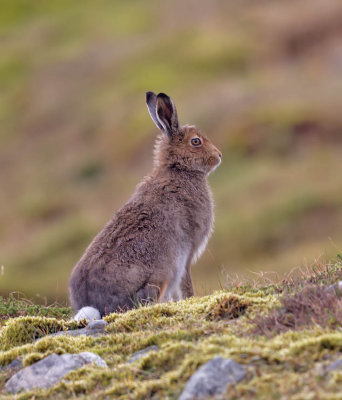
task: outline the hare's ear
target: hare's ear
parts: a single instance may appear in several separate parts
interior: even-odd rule
[[[157,117],[156,112],[156,103],[157,97],[155,93],[148,91],[150,92],[146,92],[146,102],[149,112],[150,115],[152,119],[158,128],[158,129],[162,130],[164,129],[162,125],[160,123]]]
[[[178,132],[178,128],[179,126],[176,108],[171,98],[163,93],[159,93],[156,99],[156,115],[159,122],[162,126],[162,130],[170,137],[174,134]]]

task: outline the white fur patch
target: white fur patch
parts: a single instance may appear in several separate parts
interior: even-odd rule
[[[193,257],[191,261],[191,264],[195,263],[200,257],[203,253],[206,248],[209,238],[211,234],[211,229],[210,231],[204,238],[202,242],[198,247],[194,253]]]
[[[99,311],[95,308],[93,307],[88,306],[81,308],[73,318],[73,320],[80,321],[84,319],[88,321],[89,322],[96,320],[101,320],[101,316]]]
[[[182,299],[182,294],[180,286],[185,273],[187,261],[189,257],[189,249],[185,247],[184,249],[180,250],[177,259],[177,270],[172,280],[169,284],[169,286],[166,292],[164,297],[166,301],[174,300],[175,301]]]

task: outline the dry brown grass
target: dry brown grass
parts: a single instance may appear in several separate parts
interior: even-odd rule
[[[255,326],[253,330],[253,334],[260,334],[268,336],[272,336],[288,330],[297,330],[315,324],[325,327],[335,328],[342,325],[342,299],[338,297],[334,290],[328,290],[323,286],[315,286],[311,285],[305,287],[297,293],[281,297],[281,307],[273,310],[268,314],[264,316],[259,316],[251,321]]]
[[[242,299],[232,295],[233,296],[228,296],[221,299],[218,302],[208,314],[208,319],[212,320],[227,319],[234,319],[238,318],[245,313],[247,309],[251,304],[248,300]]]

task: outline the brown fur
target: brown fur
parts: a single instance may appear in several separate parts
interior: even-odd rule
[[[147,104],[152,118],[162,133],[158,138],[155,149],[154,168],[151,174],[140,183],[130,199],[111,219],[103,229],[94,239],[72,271],[69,284],[71,304],[76,311],[85,306],[96,307],[102,315],[115,311],[130,309],[138,302],[176,300],[194,295],[190,272],[190,265],[203,251],[212,230],[214,214],[212,196],[207,181],[208,174],[220,164],[221,154],[205,135],[193,126],[179,126],[176,109],[171,99],[167,95],[147,92]],[[202,139],[202,146],[193,146],[190,140],[195,137]]]

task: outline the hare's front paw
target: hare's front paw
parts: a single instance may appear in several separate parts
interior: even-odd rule
[[[170,287],[172,286],[166,283],[162,286],[162,287],[158,301],[161,302],[178,301],[183,299],[182,291],[180,286],[174,287]]]

